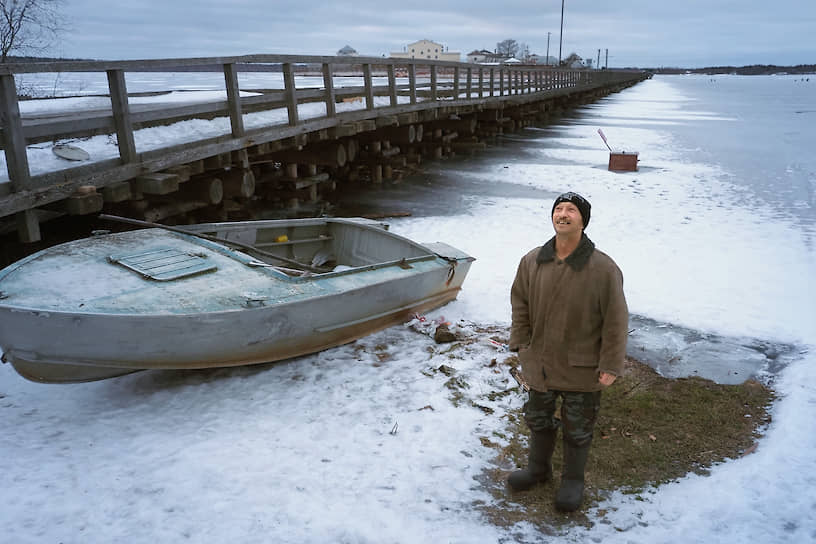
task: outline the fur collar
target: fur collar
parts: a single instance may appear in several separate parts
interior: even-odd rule
[[[585,266],[594,250],[596,245],[587,237],[585,233],[582,233],[582,238],[577,247],[564,261],[574,270],[579,271]],[[556,257],[555,248],[555,237],[554,237],[541,247],[536,260],[537,264],[554,261]]]

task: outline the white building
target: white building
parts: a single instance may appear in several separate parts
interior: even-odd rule
[[[462,55],[458,52],[449,52],[442,44],[424,39],[407,45],[403,52],[391,52],[389,57],[396,58],[427,59],[460,62]]]

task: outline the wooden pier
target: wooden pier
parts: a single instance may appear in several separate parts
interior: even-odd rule
[[[492,66],[414,59],[272,55],[255,55],[238,57],[120,61],[0,64],[0,122],[9,182],[0,184],[0,234],[15,233],[21,243],[40,241],[42,223],[61,216],[86,216],[103,211],[147,220],[172,223],[251,218],[271,209],[292,209],[350,181],[377,183],[409,173],[423,161],[462,151],[471,152],[482,149],[491,138],[546,119],[554,111],[592,101],[645,79],[648,75],[638,71],[557,69],[543,66]],[[20,115],[15,74],[70,72],[105,73],[111,107],[99,110],[34,117]],[[179,105],[131,104],[125,82],[127,72],[222,72],[226,100]],[[119,158],[85,161],[81,165],[34,175],[30,171],[27,148],[33,144],[100,135],[115,135]],[[184,120],[228,118],[230,130],[222,135],[151,150],[138,150],[133,133],[145,128],[170,125]],[[279,72],[282,89],[240,89],[239,72]],[[281,110],[283,122],[247,129],[245,121],[252,113]],[[324,115],[305,118],[299,110],[311,102],[323,105]],[[305,75],[321,77],[321,87],[299,88],[296,82]],[[359,86],[338,86],[335,80],[340,74],[359,78]],[[241,92],[252,90],[253,96],[241,96]]]

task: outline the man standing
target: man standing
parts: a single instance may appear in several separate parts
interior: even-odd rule
[[[601,390],[611,385],[623,370],[628,330],[628,311],[623,291],[622,273],[613,260],[595,247],[584,231],[590,220],[591,204],[580,195],[569,191],[556,198],[551,213],[555,236],[542,246],[532,250],[521,259],[511,291],[512,319],[510,349],[518,352],[524,378],[530,388],[528,401],[524,404],[524,416],[531,433],[527,468],[511,474],[507,481],[514,491],[526,490],[552,478],[551,459],[559,426],[563,428],[564,464],[560,487],[556,496],[556,507],[564,512],[579,509],[583,498],[585,466],[600,405]],[[561,396],[560,422],[555,416],[556,401]]]

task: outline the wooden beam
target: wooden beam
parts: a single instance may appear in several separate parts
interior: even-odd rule
[[[372,79],[371,64],[363,64],[362,68],[363,72],[365,93],[366,110],[374,110],[374,99]]]
[[[231,127],[233,137],[240,137],[244,134],[244,130],[240,92],[235,65],[232,63],[225,63],[223,67],[228,105]]]
[[[327,117],[332,117],[336,116],[335,95],[333,84],[333,65],[329,63],[324,63],[322,67],[324,86],[325,95],[326,113]]]
[[[26,147],[16,90],[14,75],[0,75],[0,124],[3,128],[3,145],[6,158],[6,165],[13,192],[29,189],[31,185],[31,180]],[[39,236],[38,228],[35,236]],[[30,218],[26,218],[27,225]]]
[[[417,104],[416,76],[416,65],[411,63],[408,67],[409,83],[409,95],[411,104]]]
[[[126,86],[124,74],[123,70],[108,70],[107,76],[114,123],[117,135],[117,139],[120,158],[125,163],[133,163],[138,162],[138,156],[136,151]]]
[[[297,126],[299,122],[297,104],[297,93],[294,78],[293,68],[291,63],[284,63],[282,67],[285,87],[285,100],[287,105],[289,126]]]
[[[18,235],[19,242],[27,243],[36,242],[42,240],[39,224],[39,220],[35,209],[27,209],[16,214],[16,224]]]
[[[394,66],[390,63],[387,68],[390,103],[391,107],[395,107],[398,105],[397,96],[397,90],[395,74]]]

